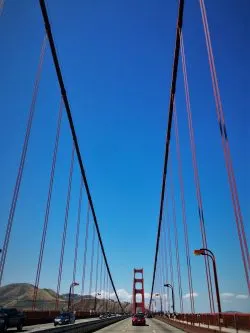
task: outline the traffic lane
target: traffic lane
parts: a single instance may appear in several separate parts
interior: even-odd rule
[[[146,319],[146,325],[144,326],[132,326],[132,320],[133,319],[129,318],[99,330],[97,331],[100,332],[110,332],[114,333],[123,332],[130,332],[151,333],[161,333],[165,332],[174,333],[182,333],[184,332],[180,330],[167,324],[156,319]]]
[[[36,331],[42,331],[46,329],[49,329],[54,328],[54,323],[47,323],[45,324],[40,324],[36,325],[26,326],[23,327],[23,331],[35,332]],[[77,324],[86,322],[100,319],[97,316],[96,318],[92,318],[78,319],[74,322]],[[9,328],[8,331],[16,332],[18,330],[15,328]],[[70,324],[68,325],[62,325],[65,326],[70,326],[75,324]],[[59,327],[61,326],[56,326]]]

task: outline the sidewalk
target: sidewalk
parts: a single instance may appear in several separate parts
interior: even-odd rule
[[[237,332],[240,333],[249,333],[250,331],[248,330],[242,330],[240,329],[236,330],[236,329],[232,327],[233,328],[226,327],[220,326],[222,327],[212,325],[208,325],[199,323],[195,323],[191,324],[190,322],[180,320],[171,318],[169,320],[178,322],[186,324],[190,326],[194,326],[207,328],[213,330],[220,332],[233,333]]]

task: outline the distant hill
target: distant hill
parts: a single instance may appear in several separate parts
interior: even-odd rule
[[[34,288],[33,284],[23,283],[18,283],[14,284],[10,284],[5,286],[0,287],[0,306],[11,307],[17,307],[21,308],[26,309],[32,308],[32,303]],[[56,297],[56,292],[50,289],[38,289],[37,297],[37,301],[38,309],[42,309],[45,305],[50,309],[54,308],[53,303],[55,303]],[[60,296],[59,301],[64,301]]]
[[[32,309],[32,303],[34,288],[33,284],[23,283],[16,283],[0,287],[0,307],[15,307],[24,310],[28,310]],[[54,290],[43,288],[45,289],[38,289],[37,299],[36,306],[38,310],[55,310],[56,294]],[[74,308],[80,310],[89,311],[94,309],[95,303],[95,298],[91,295],[85,295],[82,297],[76,293],[72,295],[72,300],[74,303]],[[96,311],[101,312],[109,311],[111,312],[115,312],[119,311],[118,303],[112,300],[96,299]],[[59,298],[59,309],[66,309],[68,300],[68,294],[62,294]],[[125,311],[129,311],[132,309],[129,302],[122,303]]]

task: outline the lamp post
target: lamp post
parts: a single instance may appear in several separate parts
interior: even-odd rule
[[[95,298],[94,307],[94,311],[96,311],[97,300],[97,296],[100,296],[102,294],[98,292],[98,293],[95,294]]]
[[[168,283],[164,284],[164,286],[170,288],[172,292],[172,302],[173,314],[175,314],[175,303],[174,290],[172,285]]]
[[[156,293],[155,296],[159,296],[160,297],[161,311],[161,315],[162,313],[163,308],[162,305],[162,298],[160,293]]]
[[[109,299],[109,304],[108,308],[109,312],[112,312],[112,303],[113,301],[110,297]]]
[[[156,312],[156,302],[155,302],[155,299],[152,298],[152,301],[151,301],[151,307],[150,307],[150,311],[153,312],[153,313]],[[153,309],[153,304],[155,303],[155,305]],[[153,303],[154,302],[154,303]]]
[[[72,287],[77,286],[80,284],[76,282],[72,282],[70,286],[68,300],[68,311],[69,311],[71,304],[71,297]]]
[[[212,259],[213,267],[214,277],[216,293],[218,308],[218,312],[220,317],[221,311],[221,306],[219,290],[218,279],[216,266],[216,262],[215,257],[212,251],[208,249],[204,248],[200,248],[202,249],[194,250],[194,254],[197,255],[204,255],[209,257]]]

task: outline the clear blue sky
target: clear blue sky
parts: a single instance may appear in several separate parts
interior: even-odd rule
[[[145,290],[150,292],[159,208],[162,167],[177,8],[177,1],[151,0],[87,0],[63,1],[48,1],[48,9],[85,166],[108,259],[117,289],[125,289],[130,295],[132,287],[132,271],[134,267],[143,267],[145,272]],[[184,17],[184,34],[197,152],[209,246],[216,254],[217,258],[221,293],[228,293],[223,298],[223,310],[250,311],[248,299],[235,297],[240,294],[246,295],[247,291],[234,219],[216,116],[198,0],[187,0]],[[25,130],[27,117],[44,29],[38,1],[7,0],[0,21],[0,128],[2,160],[0,167],[0,242],[2,243]],[[249,189],[249,147],[250,63],[250,23],[248,19],[250,4],[248,0],[206,1],[216,64],[235,171],[248,240],[250,232]],[[25,171],[14,223],[7,261],[4,282],[34,282],[36,265],[44,213],[60,95],[49,49],[46,55]],[[41,279],[41,286],[55,289],[64,214],[71,142],[67,121],[64,115],[47,242]],[[194,188],[182,76],[179,70],[176,100],[178,111],[186,197],[191,249],[199,247],[201,243]],[[77,166],[73,178],[72,196],[62,284],[62,291],[66,291],[72,279],[72,261],[80,174]],[[192,256],[194,287],[198,311],[208,311],[203,260]],[[188,293],[177,176],[174,170],[177,211],[183,279],[183,292]],[[80,279],[83,250],[84,225],[86,218],[86,197],[84,197],[80,242],[79,262],[77,279]],[[177,166],[173,150],[173,169]]]

